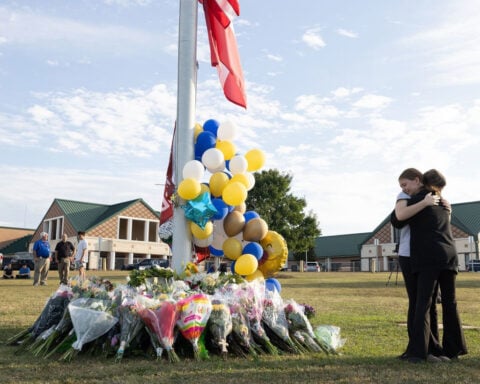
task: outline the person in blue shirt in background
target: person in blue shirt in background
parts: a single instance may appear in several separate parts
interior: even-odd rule
[[[43,285],[47,285],[46,282],[50,265],[50,244],[48,240],[48,233],[42,232],[40,235],[40,239],[35,242],[33,248],[34,262],[35,266],[34,275],[34,279],[33,286]]]
[[[23,264],[21,268],[19,270],[17,275],[16,276],[17,279],[30,279],[30,268],[25,264]]]

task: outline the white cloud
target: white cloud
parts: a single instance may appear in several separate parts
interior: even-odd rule
[[[280,62],[283,61],[283,58],[280,56],[279,55],[267,54],[267,58],[272,61]]]
[[[160,43],[158,39],[163,37],[153,36],[140,30],[121,26],[104,24],[102,25],[78,21],[74,19],[55,17],[24,9],[14,11],[4,7],[0,7],[0,34],[7,44],[14,45],[18,47],[27,46],[35,48],[47,48],[51,50],[74,47],[78,49],[107,53],[115,52],[117,54],[129,52],[133,49],[137,50],[139,45],[152,48]]]
[[[326,44],[323,39],[320,33],[321,28],[311,28],[306,30],[302,36],[302,40],[306,45],[315,50],[317,50],[326,46]]]
[[[347,30],[340,28],[341,29],[337,29],[337,33],[342,36],[350,38],[358,38],[358,34],[352,31]]]
[[[366,109],[382,109],[388,106],[392,102],[391,98],[385,96],[373,94],[368,94],[363,96],[357,101],[353,105],[354,107]]]
[[[437,9],[441,22],[423,30],[403,40],[403,43],[418,53],[418,57],[413,59],[424,67],[427,78],[431,84],[438,86],[447,86],[476,84],[480,83],[480,73],[477,69],[480,65],[480,36],[478,28],[480,21],[480,9],[477,2],[473,0],[463,0],[451,4],[447,3],[447,7]]]

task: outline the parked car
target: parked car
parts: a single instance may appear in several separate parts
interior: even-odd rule
[[[305,271],[308,272],[320,272],[321,269],[319,263],[317,262],[307,262],[305,266]]]
[[[155,265],[159,267],[167,268],[171,265],[167,259],[160,259],[152,258],[150,259],[144,259],[139,262],[132,264],[123,265],[121,269],[124,270],[134,270],[132,269],[142,270],[146,269],[151,268]]]
[[[467,271],[476,272],[480,272],[480,260],[472,260],[467,263],[467,268],[466,266]]]
[[[12,265],[12,269],[15,270],[19,270],[22,266],[26,264],[33,272],[34,268],[33,254],[27,253],[22,252],[22,254],[18,254],[14,256],[9,260],[6,259],[6,263],[10,262]],[[4,265],[6,265],[5,262]]]

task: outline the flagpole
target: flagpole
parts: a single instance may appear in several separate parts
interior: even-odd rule
[[[177,127],[174,139],[174,169],[175,185],[179,185],[183,178],[182,173],[184,165],[189,161],[194,159],[194,139],[196,84],[196,72],[197,64],[196,57],[198,0],[180,0],[179,23],[178,52],[177,106]],[[172,251],[172,264],[174,270],[178,273],[182,272],[192,256],[192,243],[190,239],[190,233],[183,209],[179,206],[174,207]]]

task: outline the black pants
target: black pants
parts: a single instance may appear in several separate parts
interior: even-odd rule
[[[407,354],[409,350],[412,338],[413,327],[415,312],[417,297],[417,275],[412,272],[411,267],[411,257],[399,256],[398,260],[400,265],[407,293],[408,299],[407,326],[408,339]],[[438,295],[438,285],[437,283],[432,294],[432,304],[429,311],[430,315],[430,333],[428,346],[428,353],[439,356],[438,355],[442,354],[442,348],[439,341],[438,318],[436,303],[436,299]]]
[[[428,352],[430,329],[430,309],[432,305],[432,296],[437,284],[440,286],[442,305],[443,329],[443,337],[442,342],[444,355],[451,358],[468,353],[457,307],[455,290],[456,272],[449,270],[428,270],[417,273],[417,296],[409,355],[425,359]]]

